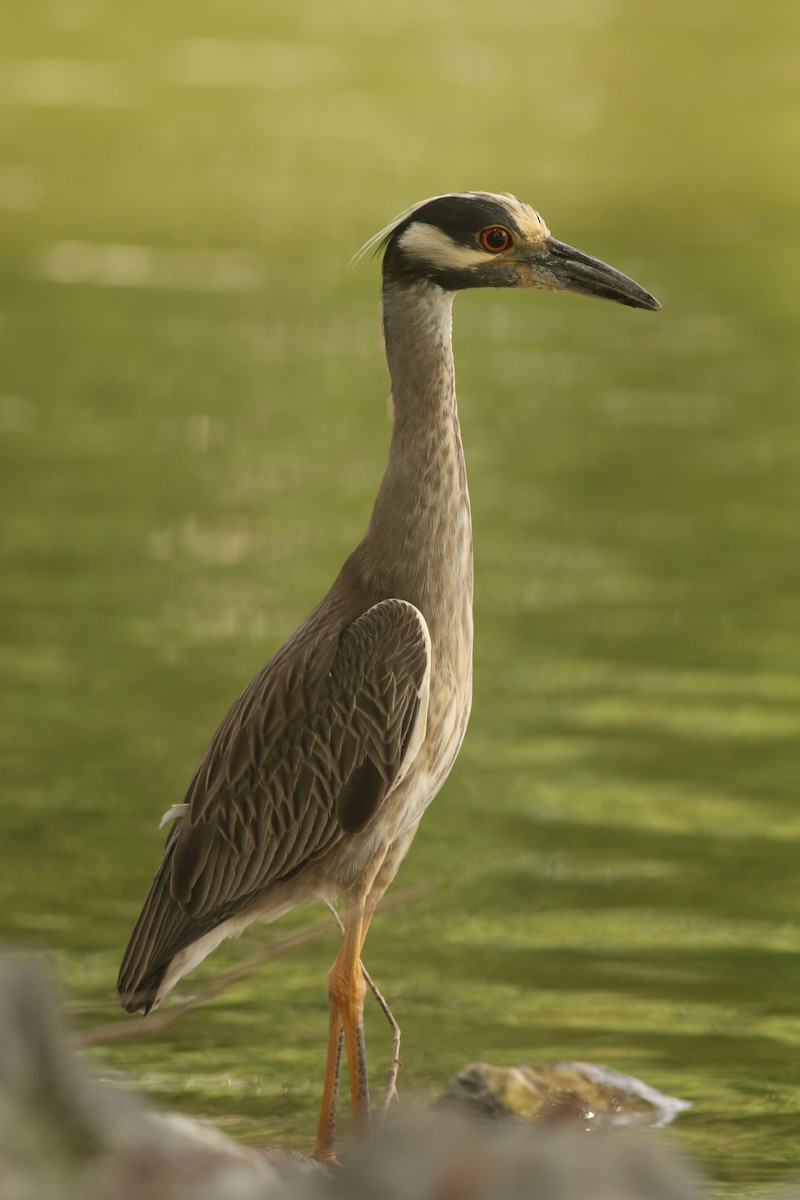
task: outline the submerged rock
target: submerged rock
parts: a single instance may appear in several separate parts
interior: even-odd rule
[[[515,1116],[527,1119],[556,1118],[571,1119],[582,1122],[586,1128],[647,1126],[659,1127],[669,1123],[678,1113],[691,1107],[690,1103],[661,1093],[636,1078],[595,1063],[558,1061],[507,1068],[480,1062],[469,1064],[448,1081],[438,1103],[448,1107],[459,1107],[478,1115],[493,1117]]]

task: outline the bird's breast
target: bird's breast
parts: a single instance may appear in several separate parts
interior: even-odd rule
[[[430,692],[426,733],[416,759],[398,789],[396,800],[397,836],[416,826],[425,810],[437,794],[451,770],[465,735],[471,707],[472,691],[472,623],[471,604],[455,605],[451,613],[447,639],[433,638]]]

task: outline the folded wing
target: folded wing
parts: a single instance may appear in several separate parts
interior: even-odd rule
[[[304,871],[334,853],[338,844],[367,828],[379,815],[387,796],[402,779],[419,751],[426,728],[430,669],[430,639],[424,617],[414,605],[394,598],[379,602],[342,629],[321,630],[307,624],[266,665],[232,707],[202,758],[166,843],[164,856],[134,930],[119,973],[118,992],[127,1011],[147,1010],[163,995],[162,982],[173,957],[226,921],[254,905],[273,888],[301,878]]]

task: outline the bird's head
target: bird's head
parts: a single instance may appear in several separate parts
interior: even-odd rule
[[[553,238],[539,213],[513,196],[479,192],[447,194],[423,201],[404,213],[367,243],[360,254],[374,248],[384,251],[383,264],[385,283],[402,285],[426,281],[450,292],[476,287],[525,287],[572,291],[608,299],[633,307],[654,310],[660,307],[658,301],[630,278],[601,261]]]

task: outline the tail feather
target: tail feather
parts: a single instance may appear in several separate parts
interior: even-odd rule
[[[162,997],[164,980],[174,956],[205,935],[217,922],[213,921],[199,922],[187,914],[173,896],[171,890],[172,853],[169,844],[135,925],[122,961],[117,982],[117,993],[121,1006],[129,1013],[141,1011],[146,1015]]]

